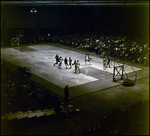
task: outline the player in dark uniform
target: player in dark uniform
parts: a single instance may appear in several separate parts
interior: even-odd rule
[[[64,62],[67,70],[68,62],[68,61],[66,57],[65,56]]]
[[[76,63],[77,63],[75,59],[73,64],[72,62],[72,65],[75,65],[75,70],[76,68]]]
[[[106,68],[109,66],[110,69],[110,58],[108,56],[107,64]]]
[[[55,62],[54,67],[57,63],[58,66],[59,58],[58,54],[56,54],[55,58],[56,60],[56,64]]]

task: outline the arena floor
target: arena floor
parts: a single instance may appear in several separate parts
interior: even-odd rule
[[[92,59],[90,63],[85,63],[84,59],[85,55],[86,54],[82,52],[82,53],[65,49],[61,48],[58,47],[53,44],[51,45],[39,44],[41,45],[23,45],[15,47],[3,48],[1,50],[1,58],[9,62],[13,65],[20,66],[28,68],[31,72],[33,76],[31,78],[40,84],[46,87],[52,91],[63,97],[64,95],[63,88],[67,85],[69,85],[69,99],[83,95],[108,88],[115,86],[116,86],[121,83],[119,82],[113,82],[113,74],[114,60],[111,60],[110,64],[111,68],[106,68],[106,70],[103,69],[103,59],[95,56],[91,56]],[[66,68],[64,63],[63,62],[60,70],[58,66],[58,65],[53,66],[55,62],[55,55],[57,54],[63,57],[63,60],[66,56],[69,59],[70,56],[72,58],[72,62],[74,62],[74,60],[79,60],[80,64],[80,73],[76,74],[75,71],[75,67],[76,66],[72,65],[72,68]],[[132,73],[134,72],[132,68],[126,64],[125,69],[126,73]],[[142,68],[136,67],[133,66],[134,70],[138,72],[142,70]],[[115,65],[122,64],[116,62],[115,61]],[[135,78],[135,76],[132,77]]]

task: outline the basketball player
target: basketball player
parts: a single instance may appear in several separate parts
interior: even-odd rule
[[[71,69],[72,67],[72,60],[70,56],[69,58],[69,65]]]
[[[77,62],[75,64],[75,73],[77,73],[77,69],[80,74],[80,67],[79,69],[80,64],[78,59]]]
[[[68,61],[66,57],[65,56],[64,62],[67,70],[68,62]]]
[[[85,65],[88,60],[89,63],[90,65],[90,60],[92,60],[92,58],[90,58],[88,53],[86,53],[85,56]]]
[[[56,60],[56,64],[55,62],[54,67],[57,63],[58,66],[59,58],[58,54],[56,54],[55,58]]]
[[[103,69],[106,70],[107,65],[107,61],[104,57],[103,62]]]
[[[75,65],[75,73],[76,71],[76,63],[77,63],[75,59],[73,64],[72,62],[72,65]]]
[[[60,70],[63,60],[63,58],[61,56],[59,59],[59,68]]]
[[[110,69],[110,58],[108,56],[107,64],[106,68],[109,66]]]

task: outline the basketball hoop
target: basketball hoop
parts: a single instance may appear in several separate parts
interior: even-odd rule
[[[15,37],[17,38],[11,38],[11,42],[12,46],[16,45],[20,45],[20,41],[19,37]]]

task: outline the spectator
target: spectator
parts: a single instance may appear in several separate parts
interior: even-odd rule
[[[76,110],[74,106],[73,105],[73,101],[71,101],[68,105],[68,113],[74,113]]]
[[[57,96],[56,94],[53,99],[54,101],[54,111],[55,111],[57,115],[59,115],[61,110],[60,107],[61,103],[58,97]]]
[[[66,87],[64,89],[64,93],[65,97],[64,97],[66,101],[67,101],[67,100],[69,96],[68,84],[67,86],[66,84]]]

